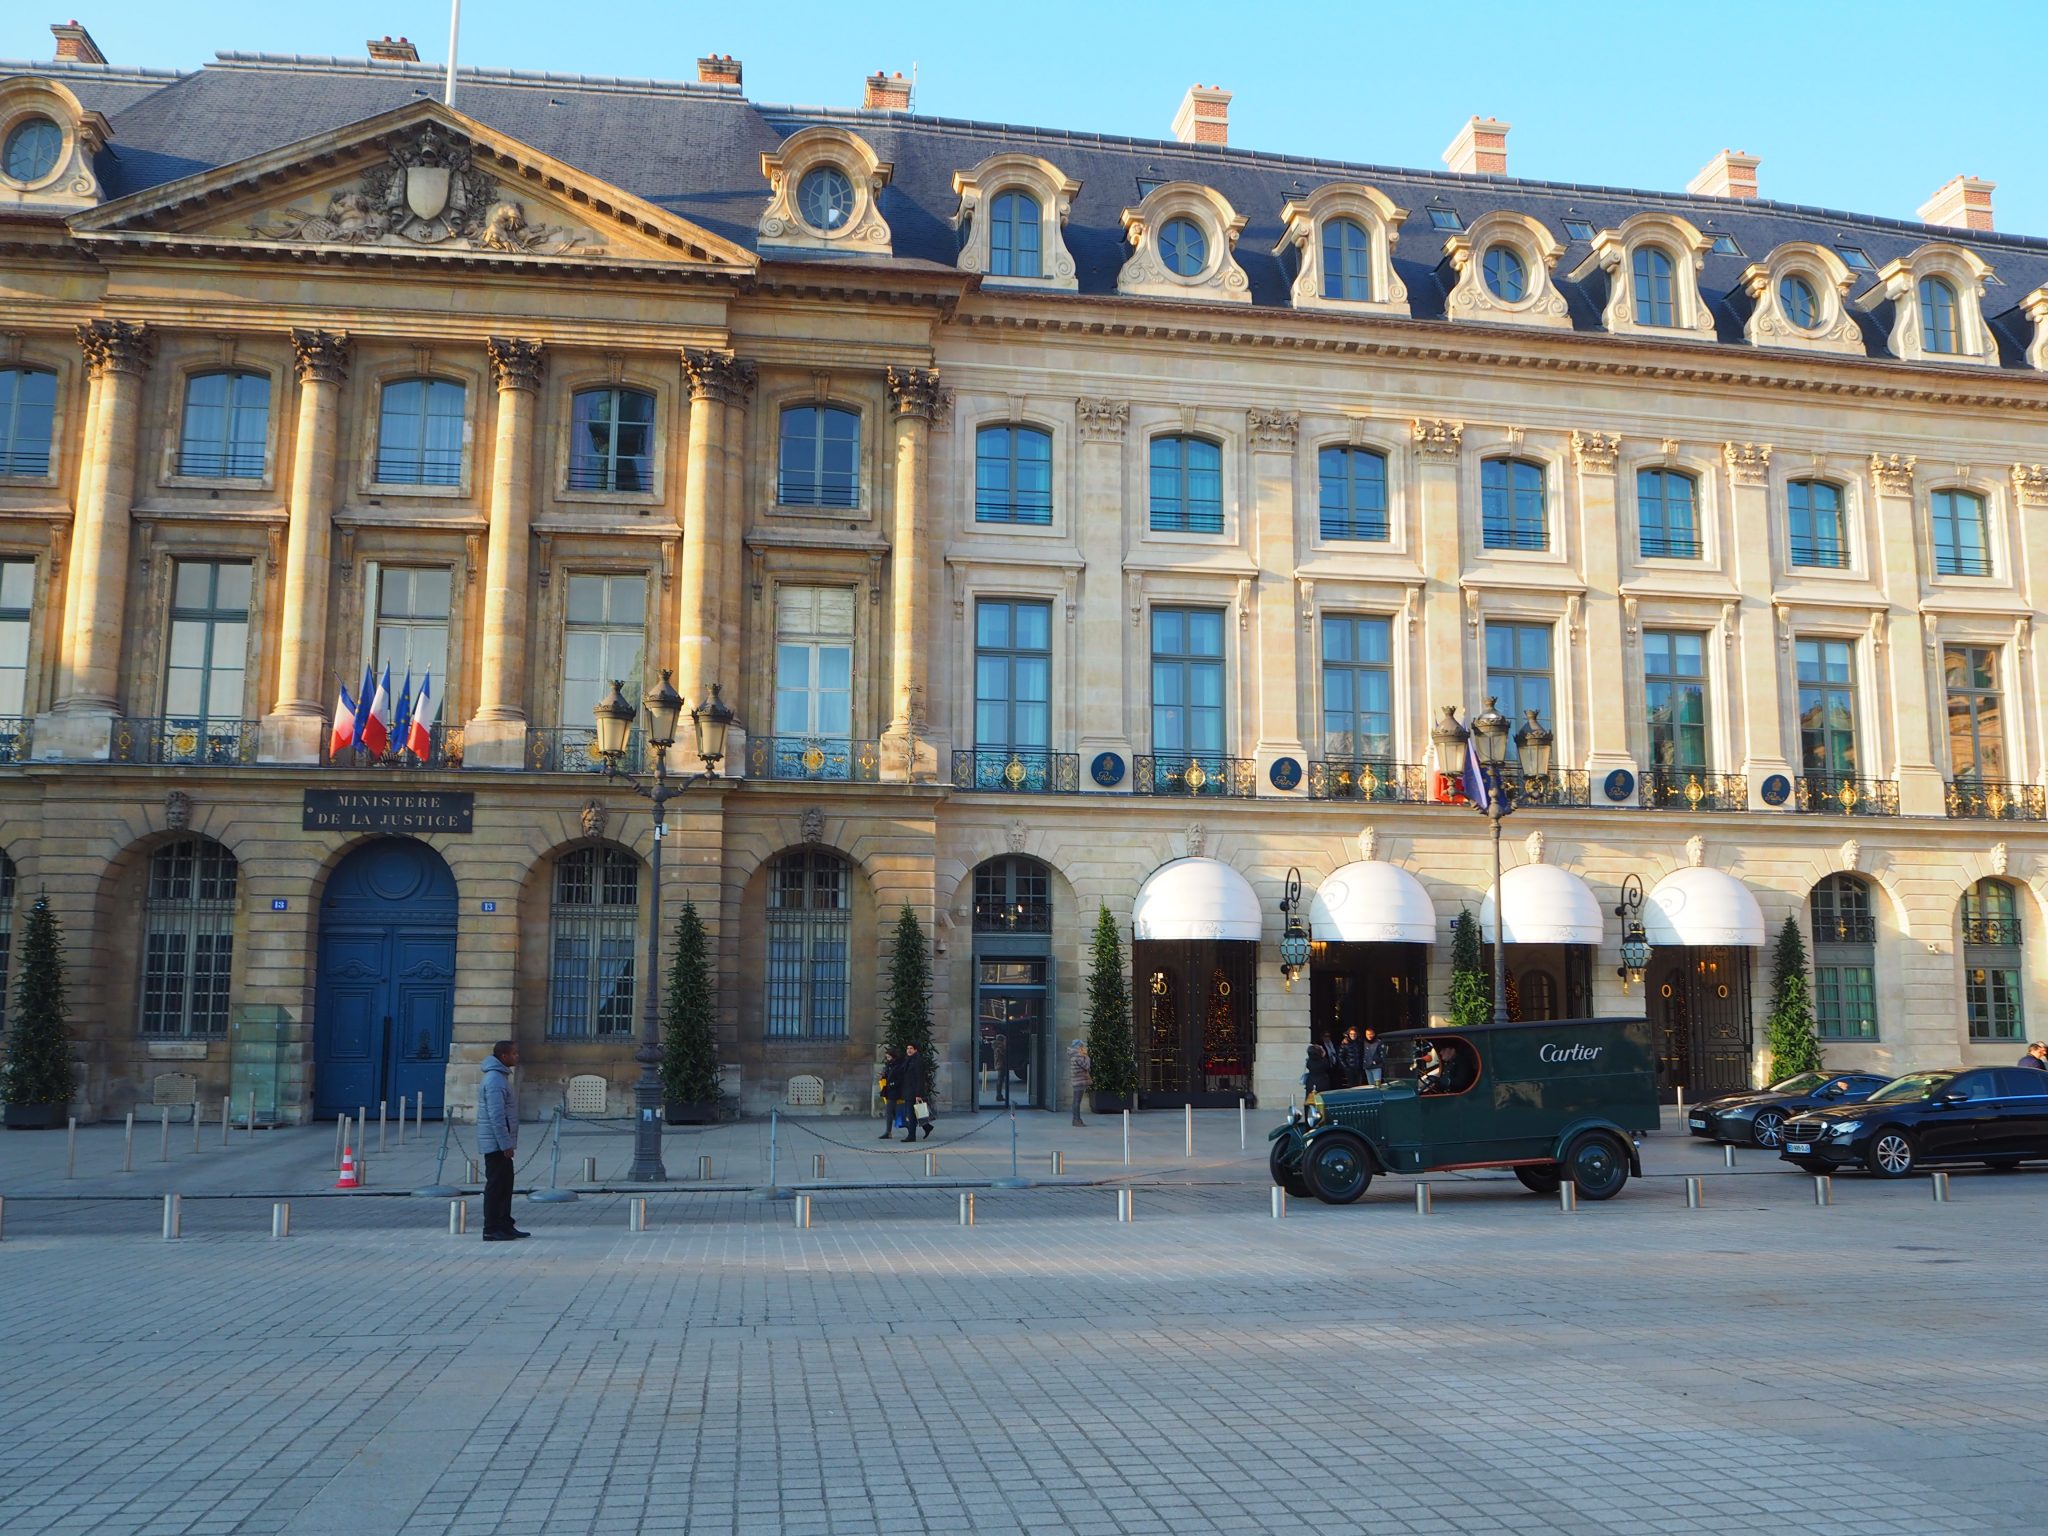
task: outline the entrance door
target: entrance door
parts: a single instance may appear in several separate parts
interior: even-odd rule
[[[315,1005],[315,1115],[329,1117],[421,1095],[426,1115],[441,1113],[451,1033],[455,964],[456,888],[445,861],[426,844],[395,837],[368,843],[348,854],[330,876],[322,903]]]
[[[975,1049],[974,1108],[1039,1108],[1044,1102],[1046,997],[1048,959],[1041,957],[1002,958],[977,957],[977,1019]]]
[[[1750,987],[1751,951],[1746,947],[1684,947],[1659,951],[1650,970],[1652,1016],[1657,1025],[1659,1089],[1662,1102],[1674,1102],[1681,1087],[1694,1103],[1751,1087],[1752,1029]]]
[[[1418,944],[1330,942],[1317,948],[1310,968],[1312,1041],[1341,1041],[1349,1028],[1372,1029],[1381,1034],[1426,1025],[1426,986],[1428,946]]]
[[[1254,985],[1257,945],[1242,941],[1147,941],[1133,944],[1138,1006],[1139,1099],[1141,1107],[1232,1107],[1241,1098],[1255,1105],[1251,1087],[1256,1029]]]

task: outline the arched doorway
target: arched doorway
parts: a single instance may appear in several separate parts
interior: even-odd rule
[[[975,981],[975,1027],[972,1108],[1038,1108],[1048,1103],[1047,1067],[1053,996],[1051,871],[1044,864],[1021,855],[991,859],[974,870],[972,940]]]
[[[451,1030],[455,973],[456,885],[446,862],[428,845],[404,837],[366,842],[345,856],[330,875],[321,904],[315,1012],[315,1115],[323,1118],[421,1094],[425,1113],[438,1116],[442,1109]]]
[[[1228,1107],[1241,1099],[1256,1104],[1252,1089],[1257,1022],[1255,962],[1262,923],[1261,905],[1248,882],[1234,869],[1214,859],[1187,856],[1158,867],[1141,886],[1133,910],[1133,964],[1140,1107]]]
[[[1646,1002],[1657,1031],[1660,1099],[1674,1103],[1681,1092],[1694,1103],[1752,1086],[1752,956],[1766,939],[1762,911],[1742,882],[1718,869],[1694,866],[1674,870],[1651,890],[1643,907],[1644,930],[1653,947]]]

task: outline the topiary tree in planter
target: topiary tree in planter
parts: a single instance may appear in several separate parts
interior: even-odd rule
[[[1492,984],[1485,962],[1479,925],[1469,908],[1463,908],[1453,923],[1448,1022],[1452,1027],[1463,1028],[1487,1024],[1492,1019]]]
[[[674,952],[664,1001],[662,1074],[666,1118],[669,1123],[705,1123],[716,1120],[722,1096],[715,1037],[715,999],[705,930],[693,901],[685,900],[676,923]]]
[[[1091,1060],[1093,1107],[1097,1113],[1112,1113],[1136,1106],[1137,1072],[1132,1034],[1130,992],[1117,925],[1106,904],[1101,904],[1092,945],[1088,1016],[1088,1047]]]
[[[1795,919],[1788,916],[1779,934],[1774,951],[1771,1005],[1766,1028],[1766,1047],[1770,1054],[1769,1079],[1775,1081],[1804,1072],[1824,1070],[1821,1047],[1816,1032],[1804,942]]]
[[[72,1091],[71,1045],[67,1025],[67,1010],[61,928],[45,897],[38,896],[27,917],[19,957],[14,1004],[4,1065],[0,1065],[0,1100],[4,1100],[6,1125],[11,1128],[50,1128],[65,1124]]]
[[[914,910],[907,902],[901,908],[892,944],[890,981],[885,1008],[884,1042],[892,1054],[913,1043],[927,1060],[927,1073],[935,1073],[930,1005],[932,975],[929,944]],[[931,1091],[937,1092],[934,1078]]]

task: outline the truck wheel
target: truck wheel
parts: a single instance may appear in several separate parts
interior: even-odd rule
[[[1590,1132],[1578,1137],[1567,1150],[1561,1166],[1572,1180],[1582,1198],[1595,1201],[1607,1199],[1620,1192],[1628,1178],[1628,1165],[1625,1151],[1610,1134]]]
[[[1368,1188],[1373,1175],[1372,1159],[1364,1144],[1351,1134],[1322,1137],[1310,1145],[1303,1158],[1301,1173],[1310,1191],[1324,1203],[1343,1204],[1355,1202]]]
[[[1528,1190],[1543,1195],[1555,1195],[1561,1186],[1563,1177],[1559,1165],[1554,1164],[1516,1166],[1513,1171],[1520,1183]]]
[[[1276,1141],[1269,1154],[1269,1169],[1273,1183],[1284,1190],[1291,1198],[1302,1199],[1308,1198],[1310,1194],[1298,1168],[1288,1163],[1283,1156],[1284,1142]]]

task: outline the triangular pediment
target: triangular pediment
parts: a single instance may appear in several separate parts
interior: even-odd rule
[[[367,256],[529,261],[539,259],[751,271],[757,263],[752,252],[437,102],[421,101],[246,159],[137,193],[75,216],[70,227],[93,243],[157,244]]]

